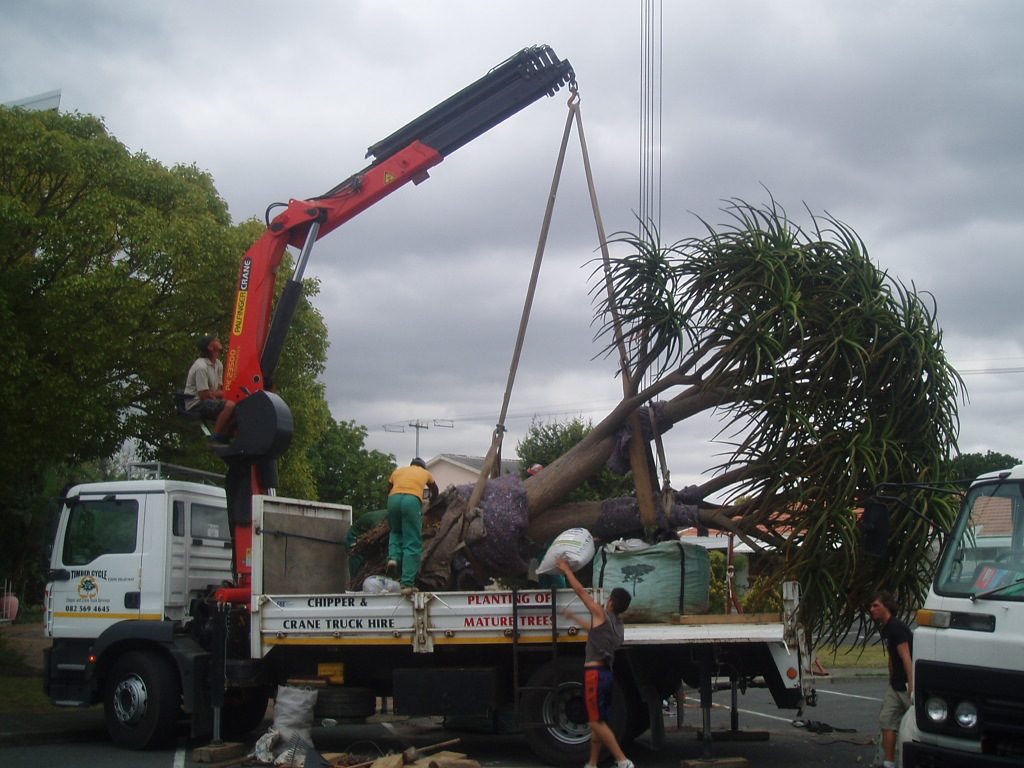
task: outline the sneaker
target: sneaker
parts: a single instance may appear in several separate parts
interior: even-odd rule
[[[397,571],[398,567],[397,561],[392,559],[387,561],[385,572],[385,577],[393,579],[397,575]]]
[[[635,768],[634,764],[631,760],[627,759],[622,761],[616,761],[615,765],[618,768]]]

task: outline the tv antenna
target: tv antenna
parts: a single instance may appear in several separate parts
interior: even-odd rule
[[[415,456],[420,458],[420,431],[429,429],[431,426],[441,428],[454,428],[454,421],[446,419],[433,419],[429,421],[422,419],[416,419],[405,424],[399,423],[383,424],[383,428],[386,432],[405,433],[407,428],[415,430]]]

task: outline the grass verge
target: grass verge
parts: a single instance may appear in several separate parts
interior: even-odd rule
[[[829,646],[818,649],[817,658],[826,669],[846,669],[855,668],[878,669],[887,669],[888,661],[884,648],[880,643],[863,647],[837,646]]]
[[[49,700],[43,692],[42,679],[40,675],[9,675],[3,672],[0,676],[0,690],[4,690],[4,695],[0,699],[0,714],[35,714],[50,713],[60,710],[49,702]]]

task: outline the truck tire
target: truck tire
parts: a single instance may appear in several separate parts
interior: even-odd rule
[[[336,686],[319,690],[315,709],[315,713],[318,718],[330,718],[344,721],[363,720],[376,712],[376,697],[371,689],[365,688]]]
[[[115,661],[106,679],[103,699],[106,727],[114,743],[121,747],[136,750],[164,747],[175,739],[180,706],[180,693],[177,675],[166,660],[151,652],[131,651]]]
[[[590,735],[584,699],[583,672],[582,658],[558,658],[539,668],[530,678],[520,704],[520,719],[527,742],[539,759],[551,765],[585,764],[589,759]],[[620,684],[616,682],[612,695],[610,725],[621,745],[627,733],[627,710],[626,699]]]
[[[271,693],[265,688],[231,688],[226,691],[221,716],[221,731],[224,738],[231,741],[242,741],[246,736],[259,727],[265,718]]]

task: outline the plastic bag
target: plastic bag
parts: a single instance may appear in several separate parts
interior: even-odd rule
[[[648,549],[651,545],[641,539],[635,538],[623,539],[621,538],[608,544],[607,547],[616,552],[633,552]]]
[[[560,572],[555,563],[561,557],[565,557],[573,571],[577,571],[593,559],[595,552],[595,548],[592,534],[585,528],[571,528],[558,535],[549,546],[544,556],[536,570],[536,574],[547,574]]]
[[[398,593],[401,589],[401,585],[398,581],[382,576],[376,575],[372,575],[365,578],[362,585],[362,591],[373,594],[390,593]]]

